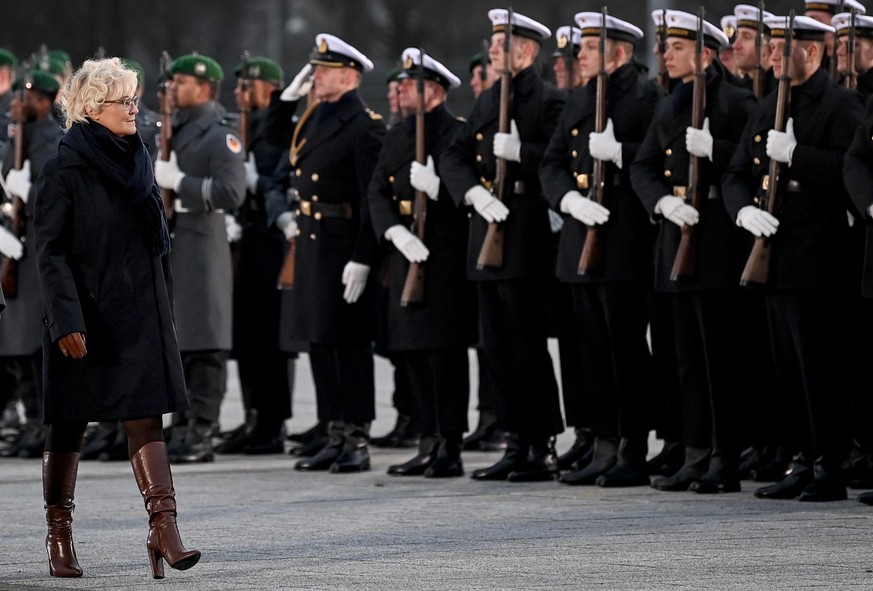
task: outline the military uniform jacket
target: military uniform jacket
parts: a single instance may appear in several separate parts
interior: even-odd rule
[[[665,195],[681,194],[687,184],[689,168],[689,155],[686,149],[686,131],[691,122],[693,82],[677,85],[672,94],[661,102],[631,168],[632,184],[648,214],[661,221],[656,246],[655,287],[658,292],[685,292],[737,286],[745,254],[743,231],[735,225],[735,216],[728,216],[720,191],[721,181],[755,101],[750,92],[730,84],[711,67],[707,71],[706,103],[705,112],[710,121],[710,131],[713,137],[713,161],[703,157],[701,176],[702,191],[698,224],[694,227],[696,250],[696,273],[694,277],[671,281],[670,275],[681,237],[681,228],[654,212],[658,200]]]
[[[601,273],[578,275],[578,266],[588,227],[568,214],[564,216],[565,222],[561,231],[556,274],[561,281],[575,283],[639,280],[651,280],[651,226],[647,215],[631,187],[629,171],[661,96],[661,89],[652,81],[647,80],[634,63],[623,65],[609,77],[607,85],[607,116],[612,119],[616,138],[622,145],[622,170],[615,163],[606,163],[606,187],[603,205],[610,210],[610,220],[599,228],[602,257]],[[540,176],[545,195],[551,205],[558,211],[563,196],[569,191],[576,190],[586,195],[592,183],[593,160],[588,152],[589,134],[594,131],[596,114],[596,78],[587,85],[573,92],[563,111],[542,161]]]
[[[180,351],[211,350],[230,350],[232,338],[232,277],[230,253],[225,227],[224,210],[232,210],[241,204],[245,196],[245,175],[241,142],[224,123],[224,111],[217,103],[211,102],[195,108],[180,111],[174,119],[173,148],[177,155],[179,168],[186,174],[175,197],[181,205],[176,211],[171,258],[176,279],[175,298],[176,322]]]
[[[532,66],[513,77],[511,118],[516,121],[521,141],[521,163],[507,162],[507,196],[505,204],[511,212],[503,224],[504,242],[504,264],[502,269],[476,269],[476,262],[489,224],[475,212],[471,216],[467,263],[468,277],[478,281],[518,279],[552,274],[551,237],[547,203],[542,194],[538,174],[540,162],[555,128],[565,101],[564,93],[539,78]],[[478,184],[490,187],[496,175],[496,159],[493,153],[493,137],[498,130],[500,86],[500,81],[480,96],[468,121],[459,131],[455,139],[443,156],[438,172],[456,203],[462,204],[466,191]]]
[[[367,191],[386,131],[380,117],[368,109],[355,91],[350,91],[334,103],[320,103],[304,124],[297,138],[299,150],[290,177],[290,185],[299,195],[301,205],[297,217],[299,235],[296,241],[294,300],[291,310],[291,338],[308,343],[337,344],[367,344],[373,339],[376,271],[378,244],[372,228],[367,201]],[[342,272],[349,261],[370,265],[368,285],[358,301],[351,305],[343,299]],[[349,216],[328,213],[344,207]]]
[[[862,119],[862,108],[857,94],[835,84],[823,69],[819,69],[808,81],[791,89],[790,115],[794,120],[794,132],[798,143],[793,153],[791,166],[783,165],[782,181],[793,186],[784,192],[775,215],[781,223],[772,240],[769,287],[776,289],[797,289],[831,285],[828,277],[845,258],[844,252],[848,229],[846,211],[848,203],[842,179],[843,158]],[[730,217],[734,220],[742,207],[756,203],[763,194],[763,179],[769,170],[769,158],[766,153],[767,136],[775,121],[777,93],[772,93],[757,106],[746,127],[724,182],[725,201]]]
[[[33,216],[34,205],[37,189],[37,180],[44,163],[58,150],[58,143],[64,134],[57,125],[53,116],[25,125],[25,158],[30,160],[32,186],[25,205],[25,224],[24,253],[18,264],[18,295],[8,300],[8,309],[0,326],[0,356],[30,355],[39,351],[42,344],[43,330],[42,320],[44,311],[38,277],[34,237]],[[4,179],[14,165],[14,140],[6,144],[3,159],[2,172]]]
[[[424,265],[424,302],[400,307],[401,294],[409,266],[408,260],[390,244],[389,266],[388,350],[428,350],[469,345],[476,330],[472,285],[466,279],[465,266],[468,224],[467,209],[456,205],[442,182],[437,201],[427,199],[424,243],[431,253]],[[400,224],[414,233],[413,218],[415,191],[410,182],[410,167],[415,155],[415,116],[410,116],[403,123],[393,126],[388,132],[369,189],[370,210],[376,235],[381,238],[389,227]],[[453,116],[443,104],[425,115],[426,152],[434,158],[435,164],[439,166],[441,153],[448,146],[462,122]]]

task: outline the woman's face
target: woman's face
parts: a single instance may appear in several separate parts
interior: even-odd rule
[[[118,98],[104,101],[104,106],[102,111],[91,118],[100,123],[116,136],[126,136],[136,133],[136,115],[138,112],[138,99],[135,95],[135,91],[131,89],[131,91]]]

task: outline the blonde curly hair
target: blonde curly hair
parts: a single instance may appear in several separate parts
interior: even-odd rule
[[[87,123],[92,116],[101,113],[105,107],[106,101],[134,95],[138,82],[136,72],[128,68],[119,57],[86,60],[79,69],[75,71],[61,92],[60,106],[65,119],[65,128],[69,129],[74,123]]]

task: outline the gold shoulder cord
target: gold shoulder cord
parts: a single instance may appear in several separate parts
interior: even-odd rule
[[[305,124],[320,102],[316,100],[311,102],[301,116],[296,125],[292,138],[290,149],[290,161],[291,165],[296,167],[299,152],[306,143],[306,138],[304,138],[298,142],[298,137]]]

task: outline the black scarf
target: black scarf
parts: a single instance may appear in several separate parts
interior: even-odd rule
[[[170,250],[170,237],[160,193],[155,183],[151,159],[138,133],[121,137],[116,136],[101,124],[91,121],[87,123],[74,123],[61,142],[77,152],[107,183],[118,189],[143,211],[144,240],[154,254],[164,257]]]

